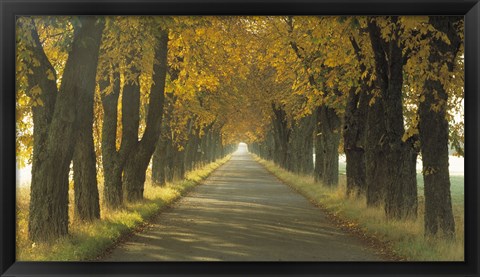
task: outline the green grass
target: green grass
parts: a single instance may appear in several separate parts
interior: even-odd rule
[[[366,206],[365,198],[348,198],[345,193],[346,177],[341,174],[339,186],[335,188],[329,188],[315,182],[311,176],[299,176],[286,171],[277,166],[272,162],[255,157],[257,161],[263,165],[271,172],[284,182],[313,202],[321,206],[345,222],[349,222],[349,225],[354,226],[370,237],[375,238],[382,242],[396,255],[408,261],[464,261],[464,223],[463,190],[463,177],[452,176],[452,194],[454,214],[456,225],[456,241],[448,241],[437,238],[425,238],[424,233],[424,221],[423,180],[419,180],[419,211],[417,220],[397,221],[386,221],[383,208],[371,208]]]
[[[28,238],[28,223],[29,187],[17,188],[17,222],[16,237],[17,249],[16,258],[20,261],[85,261],[94,260],[117,242],[123,236],[130,233],[139,228],[155,215],[178,199],[208,176],[213,171],[228,160],[231,156],[227,157],[216,162],[207,165],[197,170],[187,173],[186,179],[167,184],[163,187],[156,187],[152,185],[149,177],[145,185],[144,200],[136,203],[126,203],[125,207],[119,210],[107,210],[101,202],[101,219],[90,223],[78,222],[71,220],[69,225],[70,235],[54,242],[37,244],[31,242]],[[73,203],[73,191],[70,190],[70,203]],[[73,208],[70,204],[70,218],[73,219]],[[102,180],[98,179],[101,187]],[[99,188],[101,194],[103,189]]]

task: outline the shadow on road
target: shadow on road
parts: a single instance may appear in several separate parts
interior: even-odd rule
[[[144,231],[133,236],[131,240],[126,242],[113,251],[107,260],[114,261],[375,261],[380,259],[373,251],[354,238],[340,230],[327,220],[322,211],[280,182],[260,165],[252,159],[251,155],[244,151],[238,151],[233,155],[231,160],[218,169],[201,185],[180,201],[171,209],[163,213]]]

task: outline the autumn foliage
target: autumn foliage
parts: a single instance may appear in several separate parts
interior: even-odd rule
[[[108,209],[120,209],[125,203],[143,200],[145,180],[149,175],[155,185],[163,186],[166,182],[183,177],[188,171],[220,158],[233,151],[239,142],[248,143],[250,150],[292,172],[312,176],[326,186],[336,186],[338,182],[338,159],[340,151],[345,153],[347,161],[347,194],[353,197],[364,195],[369,206],[383,208],[389,221],[416,218],[418,201],[415,165],[418,154],[422,156],[425,185],[425,231],[428,236],[439,235],[452,238],[455,232],[451,206],[448,167],[448,150],[453,147],[458,154],[463,155],[463,19],[456,17],[323,17],[319,16],[205,17],[172,16],[138,17],[51,17],[21,17],[17,20],[16,95],[17,137],[17,162],[21,166],[32,163],[32,172],[29,234],[32,241],[46,241],[68,234],[68,196],[70,167],[72,162],[76,217],[88,221],[100,218],[99,201],[104,201]],[[103,175],[104,185],[99,187],[96,180]],[[104,200],[98,198],[99,189],[103,189]]]

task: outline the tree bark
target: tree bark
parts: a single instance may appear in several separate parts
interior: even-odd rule
[[[94,97],[96,84],[95,77],[89,76],[85,82],[83,90],[78,92],[77,103],[77,119],[76,121],[77,131],[75,148],[73,158],[73,175],[74,183],[75,215],[79,220],[90,221],[100,218],[99,194],[98,190],[96,166],[96,158],[94,146],[93,129],[93,119]],[[97,50],[92,58],[98,61],[98,52]],[[99,40],[96,47],[99,48],[100,40]]]
[[[417,152],[414,147],[414,141],[411,139],[403,143],[402,138],[404,133],[402,93],[403,83],[403,66],[406,60],[402,52],[402,47],[396,37],[387,42],[380,36],[380,29],[375,22],[369,22],[368,27],[375,60],[375,69],[377,77],[377,81],[381,96],[378,100],[382,106],[384,114],[383,116],[385,132],[380,139],[378,149],[384,153],[385,165],[376,164],[386,168],[387,174],[376,179],[385,189],[385,211],[387,219],[403,219],[411,217],[416,217],[417,211],[417,194],[416,173],[415,169]],[[392,17],[388,20],[392,20],[397,26],[398,17]],[[396,26],[395,33],[399,32],[399,27]]]
[[[208,137],[207,135],[211,126],[206,126],[204,129],[204,131],[202,136],[200,139],[200,146],[201,144],[200,151],[200,159],[201,165],[205,165],[208,161]]]
[[[300,119],[292,126],[292,130],[290,138],[289,148],[291,149],[291,157],[289,161],[290,167],[294,173],[308,175],[313,173],[313,132],[315,123],[313,114]]]
[[[276,105],[272,103],[272,108],[274,115],[273,119],[274,141],[275,141],[274,145],[274,162],[281,167],[289,171],[288,160],[289,153],[288,148],[288,143],[291,131],[287,125],[287,120],[285,111],[281,107],[277,107]]]
[[[384,204],[385,200],[386,185],[384,181],[389,178],[386,165],[386,159],[385,154],[381,146],[381,141],[386,131],[383,118],[384,114],[383,107],[378,98],[378,96],[368,110],[366,123],[365,146],[365,167],[366,189],[366,196],[367,206],[372,207],[377,207]],[[370,101],[372,96],[369,96]]]
[[[450,187],[450,180],[448,164],[448,138],[449,134],[448,123],[446,118],[448,94],[439,80],[426,80],[424,87],[425,100],[420,102],[419,109],[419,132],[422,157],[425,200],[425,236],[432,236],[439,235],[452,240],[455,236],[455,224],[453,214]],[[455,24],[460,24],[461,18],[457,17],[430,17],[429,22],[439,31],[445,33],[450,41],[450,45],[431,35],[431,50],[429,62],[432,66],[431,70],[436,73],[444,62],[451,73],[454,68],[454,62],[462,42]],[[432,105],[438,105],[438,111],[432,109]]]
[[[53,187],[41,182],[44,173],[40,171],[43,167],[44,160],[48,158],[45,154],[46,150],[46,144],[48,137],[48,128],[52,120],[56,99],[58,93],[55,81],[57,78],[53,67],[45,54],[39,39],[33,20],[24,25],[22,21],[18,19],[19,29],[25,33],[30,33],[32,40],[24,38],[27,49],[32,52],[33,57],[38,60],[38,65],[30,61],[26,66],[32,70],[28,77],[28,84],[27,95],[32,98],[38,97],[44,104],[32,106],[33,126],[33,136],[32,175],[30,211],[29,224],[29,237],[34,241],[39,241],[53,239],[52,230],[48,229],[54,225],[42,222],[53,207],[51,203],[44,205],[40,202],[47,200],[48,192],[53,192]],[[38,85],[41,90],[41,94],[37,96],[32,95],[30,92],[33,87]],[[46,77],[49,70],[54,74],[55,78],[51,80]],[[56,228],[62,228],[62,233],[67,233],[61,226]]]
[[[161,134],[156,146],[152,159],[152,183],[157,186],[164,186],[166,183],[165,169],[167,162],[167,143],[166,139],[163,134]]]
[[[273,154],[274,148],[273,150],[274,140],[274,135],[271,129],[270,129],[267,134],[266,139],[262,144],[263,156],[268,160],[273,160],[274,152]]]
[[[186,143],[184,165],[186,173],[187,172],[191,171],[194,167],[195,155],[197,151],[198,145],[197,146],[198,143],[196,135],[196,131],[193,127],[193,120],[190,120],[188,125],[188,129],[187,134],[188,139]]]
[[[441,109],[438,113],[431,110],[431,106],[437,102],[434,95],[436,91],[440,99],[446,100],[447,95],[440,82],[430,80],[426,82],[424,90],[425,97],[425,101],[421,102],[419,108],[419,114],[420,118],[419,127],[423,168],[424,189],[425,203],[425,235],[432,236],[439,233],[448,238],[453,238],[455,233],[455,224],[453,215],[450,188],[450,180],[448,164],[448,123],[445,118],[446,114],[446,105],[442,105]]]
[[[176,180],[181,180],[184,178],[185,174],[185,166],[184,161],[185,157],[185,153],[184,149],[180,150],[179,150],[177,145],[173,145],[173,169],[172,167],[173,175],[173,179]]]
[[[156,145],[159,138],[163,113],[164,94],[167,66],[168,36],[168,31],[161,30],[158,39],[158,43],[155,49],[155,59],[159,62],[154,64],[154,71],[153,78],[154,84],[151,89],[145,131],[141,140],[130,154],[126,162],[124,170],[124,183],[126,190],[126,196],[128,201],[135,201],[143,199],[144,184],[146,176],[146,170],[153,153]]]
[[[101,80],[99,83],[100,88],[103,111],[102,140],[101,146],[102,152],[102,161],[104,177],[104,196],[105,204],[110,208],[114,208],[119,207],[122,203],[121,170],[116,169],[116,166],[118,155],[116,148],[117,121],[118,110],[117,112],[120,91],[120,76],[117,72],[112,75],[108,81]],[[110,94],[106,94],[105,90],[110,86],[112,86]]]
[[[325,157],[324,155],[325,149],[323,141],[321,120],[322,107],[317,107],[315,111],[315,118],[316,122],[314,134],[315,155],[314,168],[314,178],[315,182],[319,182],[323,180],[324,172],[324,161]]]
[[[174,97],[173,93],[166,93],[165,103],[163,110],[163,118],[159,137],[152,159],[152,180],[154,184],[161,185],[165,185],[166,182],[173,182],[173,161],[174,157],[173,150],[173,142],[174,138],[170,124],[171,124],[174,111],[174,105],[177,99]]]
[[[77,125],[77,102],[79,94],[89,90],[91,83],[95,83],[99,47],[104,24],[103,20],[93,17],[79,17],[82,26],[76,29],[71,50],[69,53],[62,78],[62,83],[54,104],[53,113],[49,124],[45,121],[43,126],[39,125],[38,131],[44,135],[43,144],[35,144],[37,154],[33,162],[32,173],[30,211],[29,222],[29,236],[32,241],[49,241],[68,234],[68,175],[73,154]],[[38,35],[35,34],[34,54],[38,56],[41,65],[36,70],[52,69],[46,62],[48,61],[38,40]],[[42,81],[41,85],[53,90],[52,82]],[[51,102],[48,102],[46,112],[51,108]],[[44,70],[42,78],[48,78]],[[46,97],[53,92],[45,92]],[[41,119],[48,119],[49,116],[45,116]],[[37,71],[37,77],[42,76]]]
[[[366,195],[367,188],[366,181],[366,159],[365,155],[366,149],[365,143],[369,96],[368,93],[374,88],[362,79],[359,79],[360,85],[357,87],[352,87],[347,96],[347,102],[345,110],[343,139],[344,141],[344,150],[346,157],[346,173],[347,177],[346,192],[349,196],[353,195],[357,197],[362,195]],[[360,71],[366,73],[367,79],[371,75],[364,63],[365,57],[360,47],[353,37],[350,40],[359,64]]]
[[[207,163],[209,163],[214,162],[215,150],[214,131],[213,127],[212,127],[207,134]]]
[[[346,168],[347,182],[346,187],[347,191],[347,195],[357,195],[355,196],[365,195],[366,191],[366,176],[365,153],[365,129],[366,117],[368,105],[366,92],[362,91],[358,93],[355,92],[356,88],[354,87],[349,92],[347,99],[347,105],[345,111],[345,119],[343,136],[344,140],[344,150],[346,157]]]
[[[85,81],[84,91],[79,92],[77,104],[77,119],[76,123],[77,129],[77,135],[75,148],[73,158],[73,169],[75,209],[75,215],[79,220],[90,221],[100,218],[100,209],[96,167],[96,157],[94,145],[93,130],[93,117],[94,99],[96,83],[95,75],[88,78],[89,82]],[[95,51],[93,59],[98,62],[99,51]],[[99,39],[95,47],[99,49],[101,41]]]
[[[106,206],[114,209],[120,207],[123,203],[123,197],[122,174],[127,157],[134,148],[138,139],[139,118],[140,96],[140,89],[138,76],[140,72],[135,68],[130,68],[137,77],[136,81],[130,80],[124,84],[122,94],[122,114],[121,121],[122,131],[120,149],[117,152],[117,128],[118,102],[120,94],[120,75],[118,72],[118,68],[114,68],[114,73],[109,84],[113,86],[110,94],[102,93],[102,104],[104,111],[102,133],[102,158],[104,173],[104,198]],[[100,81],[100,87],[103,92],[108,85],[108,82]]]
[[[339,172],[338,168],[339,158],[339,154],[338,152],[340,140],[340,119],[336,113],[334,109],[325,106],[321,108],[320,115],[320,124],[322,132],[320,136],[322,140],[323,150],[323,168],[322,181],[324,185],[329,186],[334,186],[338,185],[338,176]]]

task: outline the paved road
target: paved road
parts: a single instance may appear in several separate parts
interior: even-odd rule
[[[150,226],[142,232],[136,234],[126,242],[118,246],[106,259],[110,261],[372,261],[382,260],[373,251],[355,238],[343,232],[330,223],[323,213],[300,195],[296,193],[269,173],[246,152],[236,152],[229,161],[219,168],[201,185],[196,187],[190,194],[179,201],[170,209],[160,214]]]

